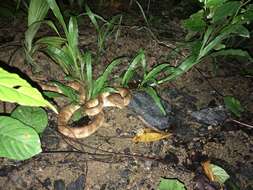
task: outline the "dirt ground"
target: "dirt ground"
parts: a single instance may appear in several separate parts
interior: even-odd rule
[[[59,182],[64,182],[66,186],[76,180],[81,176],[86,190],[146,190],[157,189],[161,177],[176,178],[183,182],[188,190],[194,189],[197,174],[201,167],[202,157],[208,158],[212,163],[220,166],[226,170],[231,177],[231,183],[234,184],[234,189],[253,189],[253,137],[252,129],[230,122],[226,122],[218,126],[207,126],[186,117],[184,123],[176,128],[172,126],[167,130],[173,135],[166,139],[151,143],[133,143],[132,138],[139,130],[147,126],[127,107],[123,109],[109,108],[105,112],[106,122],[95,134],[80,140],[67,139],[57,132],[57,115],[48,110],[49,125],[43,135],[42,140],[43,153],[25,161],[20,162],[0,158],[0,189],[17,190],[54,189]],[[240,71],[244,68],[253,68],[250,64],[234,59],[223,59],[216,62],[218,68],[215,75],[213,60],[207,60],[190,71],[174,82],[159,87],[160,95],[174,107],[185,109],[189,104],[197,110],[213,105],[223,105],[222,97],[218,95],[217,91],[224,95],[232,95],[240,100],[246,111],[238,120],[253,124],[253,78],[249,76],[243,76]],[[131,59],[141,47],[145,50],[147,61],[149,66],[168,61],[175,65],[180,61],[182,54],[173,59],[169,59],[171,49],[159,43],[151,37],[148,31],[143,25],[143,19],[140,14],[133,24],[132,19],[137,16],[130,17],[125,23],[132,23],[121,27],[121,33],[116,42],[112,37],[108,40],[105,50],[99,64],[94,66],[96,76],[108,64],[108,60],[124,55]],[[25,18],[10,21],[5,19],[0,19],[0,59],[2,64],[9,62],[32,79],[39,78],[48,81],[52,79],[63,79],[63,74],[53,62],[41,53],[36,54],[36,60],[42,72],[32,74],[31,68],[24,63],[24,56],[20,49],[13,57],[12,55],[21,44],[26,28]],[[182,38],[184,31],[180,28],[180,18],[173,17],[164,24],[161,20],[160,28],[154,28],[155,34],[166,44],[172,47],[178,39]],[[80,23],[80,47],[95,52],[96,46],[96,35],[94,29],[87,19],[82,19]],[[180,92],[174,99],[167,94],[171,89]],[[60,107],[67,103],[63,97],[56,101]],[[40,31],[40,35],[45,35],[49,33],[49,28]],[[12,105],[7,105],[7,112],[12,109]],[[252,38],[247,43],[253,45]],[[181,51],[183,55],[188,52]],[[120,67],[118,71],[125,68]]]

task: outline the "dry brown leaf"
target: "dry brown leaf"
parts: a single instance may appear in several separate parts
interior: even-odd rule
[[[204,161],[206,162],[202,162],[201,164],[203,168],[205,174],[208,178],[210,181],[215,181],[215,177],[211,168],[210,161]]]
[[[147,128],[145,129],[144,129],[138,133],[137,133],[135,137],[133,137],[132,141],[136,143],[141,142],[146,142],[144,143],[149,142],[158,141],[162,139],[167,138],[170,136],[171,136],[171,134],[162,132],[155,131],[151,129]]]

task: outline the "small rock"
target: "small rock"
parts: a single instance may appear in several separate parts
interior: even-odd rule
[[[222,123],[227,119],[228,115],[226,109],[222,106],[217,106],[219,107],[209,108],[205,108],[198,111],[191,112],[190,115],[199,122],[207,125],[211,125],[216,126]]]
[[[167,114],[168,115],[163,115],[159,108],[152,98],[152,97],[147,94],[146,92],[140,91],[136,91],[132,93],[133,97],[129,105],[128,106],[131,110],[142,118],[148,125],[150,127],[160,130],[164,130],[169,128],[174,122],[175,118],[174,118],[171,106],[165,101],[162,100],[163,105]]]

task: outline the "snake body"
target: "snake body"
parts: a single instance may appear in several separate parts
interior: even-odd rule
[[[105,92],[102,93],[97,97],[91,100],[85,101],[85,94],[84,90],[81,90],[79,83],[72,83],[67,86],[69,86],[76,90],[80,92],[80,103],[84,103],[84,105],[69,104],[65,106],[60,110],[58,118],[58,131],[64,135],[73,138],[84,138],[89,136],[95,132],[103,125],[104,121],[104,116],[103,107],[116,107],[122,109],[130,103],[131,98],[131,94],[128,89],[122,88],[117,88],[117,92],[113,93]],[[83,109],[83,112],[91,119],[89,123],[78,127],[70,127],[69,122],[72,115],[79,109]],[[41,85],[43,90],[48,90],[60,93],[63,92],[56,86]]]

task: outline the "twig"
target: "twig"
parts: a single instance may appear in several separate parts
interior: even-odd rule
[[[231,121],[240,125],[253,129],[253,125],[247,124],[243,122],[230,118],[229,117],[228,121]]]

